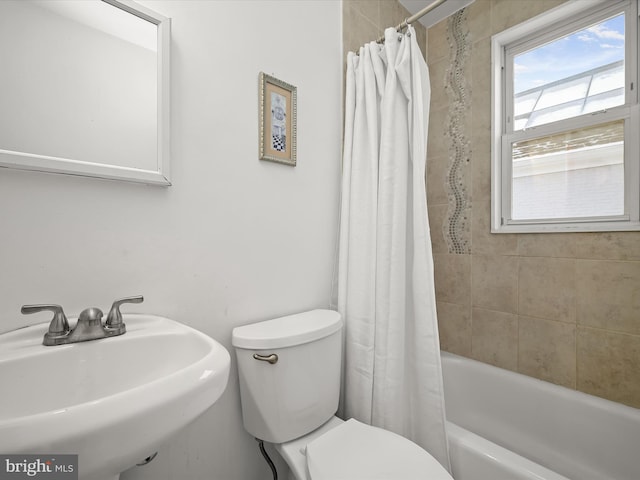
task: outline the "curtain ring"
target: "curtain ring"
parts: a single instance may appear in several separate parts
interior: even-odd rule
[[[399,25],[397,29],[397,31],[400,35],[398,37],[398,41],[402,41],[402,30],[404,29],[408,29],[409,24],[408,19],[409,18],[405,18]],[[406,32],[406,35],[410,36],[410,32]]]
[[[397,29],[398,32],[400,32],[404,29],[408,27],[409,23],[408,22],[408,18],[405,18],[399,25]]]

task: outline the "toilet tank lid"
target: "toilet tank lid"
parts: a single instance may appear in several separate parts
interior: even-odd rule
[[[340,330],[342,326],[342,321],[339,313],[331,310],[318,309],[315,310],[287,316],[234,328],[232,334],[232,345],[238,348],[259,350],[288,347],[306,343],[326,337]]]

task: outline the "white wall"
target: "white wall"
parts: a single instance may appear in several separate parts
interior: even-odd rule
[[[107,310],[114,298],[143,293],[146,302],[125,310],[159,314],[184,322],[214,337],[230,349],[232,327],[285,314],[328,305],[337,225],[341,141],[341,16],[339,1],[142,1],[146,5],[172,19],[172,187],[163,188],[75,177],[0,169],[0,332],[48,320],[47,314],[21,316],[20,305],[30,303],[60,302],[71,317],[90,305]],[[126,473],[122,479],[246,480],[271,478],[268,468],[260,457],[255,440],[243,431],[234,356],[227,392],[200,420],[166,444],[153,464]],[[258,73],[262,70],[298,87],[298,166],[294,168],[258,160]]]

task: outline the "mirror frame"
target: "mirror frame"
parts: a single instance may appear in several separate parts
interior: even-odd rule
[[[170,19],[130,0],[100,0],[152,23],[157,26],[157,78],[158,82],[157,99],[157,169],[149,170],[76,160],[0,149],[0,167],[43,172],[92,177],[141,183],[153,185],[168,186],[172,185],[170,177]]]

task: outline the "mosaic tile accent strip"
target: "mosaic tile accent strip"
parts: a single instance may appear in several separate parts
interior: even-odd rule
[[[469,190],[470,166],[471,153],[465,118],[470,113],[471,105],[469,88],[466,79],[469,72],[468,59],[471,48],[465,8],[450,17],[447,22],[447,37],[449,45],[450,64],[445,77],[445,89],[449,98],[449,109],[446,119],[445,137],[448,143],[449,155],[449,164],[445,182],[448,198],[448,209],[443,225],[443,232],[450,254],[471,254],[471,234],[470,230],[471,208],[471,199]]]

